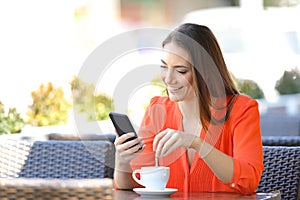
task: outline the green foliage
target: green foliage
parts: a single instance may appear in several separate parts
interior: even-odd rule
[[[94,103],[96,116],[96,120],[104,120],[108,119],[108,115],[113,109],[113,103],[112,98],[105,94],[97,94],[94,98]]]
[[[93,84],[89,84],[82,81],[77,77],[73,77],[73,79],[70,84],[71,84],[71,88],[73,97],[73,106],[76,111],[80,113],[90,113],[93,109],[93,96],[94,88]]]
[[[282,76],[278,81],[276,81],[275,89],[282,95],[287,94],[293,94],[300,93],[300,73],[298,69],[296,68],[289,71],[284,71],[283,75]]]
[[[113,102],[112,98],[105,94],[98,94],[94,95],[94,92],[95,88],[93,84],[86,83],[81,80],[77,77],[74,77],[72,81],[71,82],[71,86],[73,97],[73,106],[76,111],[80,113],[84,113],[87,114],[87,121],[105,120],[108,119],[108,115],[113,109]]]
[[[237,86],[240,92],[249,96],[254,99],[259,99],[264,98],[264,94],[262,90],[258,85],[258,84],[251,80],[243,79],[236,79]]]
[[[166,88],[165,85],[159,76],[158,76],[154,78],[153,78],[150,83],[151,83],[152,86],[158,87],[161,91],[161,95],[163,96],[167,96]]]
[[[52,83],[50,82],[46,85],[42,84],[37,91],[33,91],[31,94],[33,101],[32,105],[29,106],[28,117],[28,123],[34,126],[44,126],[59,125],[67,123],[69,113],[71,106],[68,100],[64,96],[64,91],[60,88],[54,88]]]
[[[295,6],[299,4],[299,0],[265,0],[263,1],[264,7],[282,7],[291,6]]]
[[[3,104],[0,100],[0,135],[3,134],[17,133],[21,132],[22,127],[25,125],[25,122],[17,111],[16,108],[9,108],[8,112],[6,114],[5,109]]]

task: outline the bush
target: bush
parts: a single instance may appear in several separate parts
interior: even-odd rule
[[[258,84],[251,80],[243,79],[236,79],[237,86],[240,92],[249,96],[254,99],[259,99],[264,98],[264,94],[260,87],[259,88]]]
[[[28,123],[34,126],[44,126],[59,125],[67,123],[69,117],[69,113],[71,106],[67,99],[64,96],[64,91],[60,88],[54,88],[52,83],[50,82],[46,85],[41,84],[38,90],[31,93],[32,98],[33,102],[31,106],[29,106],[28,117]]]
[[[79,77],[74,77],[70,84],[71,84],[71,88],[73,97],[73,107],[77,112],[82,113],[90,113],[93,109],[93,98],[94,86],[91,84],[85,83],[78,78]]]
[[[94,95],[94,92],[95,88],[93,84],[86,83],[81,80],[77,77],[74,77],[72,81],[71,82],[71,86],[73,97],[73,108],[78,112],[87,114],[87,121],[105,120],[108,119],[108,115],[113,109],[113,102],[112,98],[107,95],[102,93]]]
[[[0,135],[2,134],[19,133],[25,124],[24,120],[23,119],[20,114],[20,113],[17,112],[16,108],[9,108],[8,112],[6,114],[5,109],[3,104],[0,100]]]
[[[298,69],[296,68],[289,71],[284,71],[283,75],[282,76],[278,81],[276,81],[275,89],[282,95],[287,94],[293,94],[300,93],[300,73]]]

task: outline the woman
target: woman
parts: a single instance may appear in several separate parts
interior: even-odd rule
[[[183,24],[173,31],[163,42],[163,47],[166,53],[162,60],[161,73],[161,79],[165,83],[168,97],[154,97],[146,111],[139,133],[139,138],[123,144],[125,140],[133,136],[131,132],[115,140],[116,152],[115,187],[122,189],[130,189],[140,186],[132,180],[131,175],[132,170],[145,166],[154,165],[155,157],[159,158],[159,165],[170,166],[170,177],[167,188],[176,188],[180,191],[209,191],[236,192],[244,194],[254,193],[259,183],[263,168],[263,154],[261,138],[258,105],[256,101],[239,93],[225,64],[220,48],[214,35],[207,27],[194,24]]]

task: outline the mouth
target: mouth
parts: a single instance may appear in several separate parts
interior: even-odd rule
[[[177,92],[184,87],[182,86],[183,87],[178,87],[176,88],[172,87],[168,87],[168,91],[172,93],[176,93]]]

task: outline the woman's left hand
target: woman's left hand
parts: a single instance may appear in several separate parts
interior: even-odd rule
[[[165,156],[169,154],[178,148],[189,148],[193,142],[196,137],[195,135],[184,133],[184,132],[168,128],[161,132],[156,135],[153,142],[153,149],[156,153],[156,157],[160,157]]]

